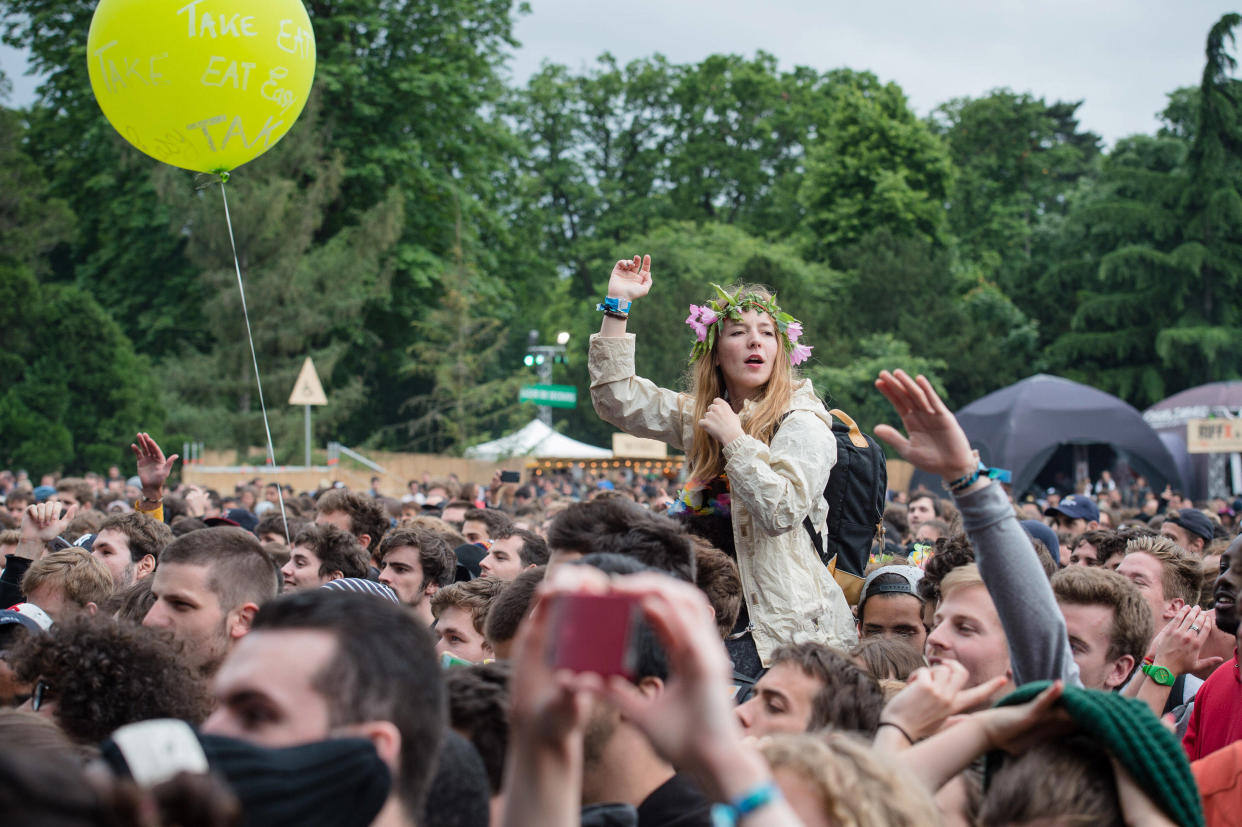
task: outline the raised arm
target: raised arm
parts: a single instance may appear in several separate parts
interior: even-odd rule
[[[610,275],[608,287],[607,298],[620,300],[617,309],[606,309],[599,333],[603,337],[613,338],[625,336],[630,302],[647,295],[652,284],[650,255],[636,256],[631,260],[618,260]]]
[[[591,337],[588,361],[593,406],[600,417],[625,432],[637,436],[661,440],[676,449],[684,450],[685,423],[689,404],[688,398],[637,376],[634,365],[635,337],[626,332],[630,303],[647,294],[651,286],[650,256],[635,257],[631,260],[619,260],[611,272],[600,332]]]
[[[1066,626],[1045,573],[1003,490],[982,474],[975,481],[953,494],[967,535],[975,549],[977,565],[1003,625],[1009,645],[1015,685],[1037,680],[1063,680],[1072,685],[1080,685],[1079,671],[1070,648]],[[920,469],[939,475],[947,482],[970,477],[979,464],[960,425],[924,376],[914,379],[901,370],[881,373],[875,385],[900,414],[908,439],[888,425],[877,425],[875,435],[894,447],[902,457]]]

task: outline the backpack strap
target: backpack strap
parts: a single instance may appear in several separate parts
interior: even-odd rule
[[[855,421],[848,415],[839,409],[832,409],[828,413],[839,420],[849,428],[849,437],[852,443],[856,448],[865,449],[869,447],[868,442],[861,432]]]

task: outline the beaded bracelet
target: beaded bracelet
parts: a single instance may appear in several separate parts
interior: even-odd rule
[[[1003,482],[1007,482],[1009,472],[1002,469],[989,468],[980,460],[973,472],[948,482],[947,484],[950,491],[955,494],[961,492],[972,485],[982,476],[994,480],[999,479]]]
[[[711,807],[711,816],[714,827],[736,827],[740,819],[757,810],[781,799],[781,792],[774,781],[769,780],[761,784],[729,803],[717,803]]]

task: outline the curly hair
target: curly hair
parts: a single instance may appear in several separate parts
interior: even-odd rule
[[[891,761],[885,761],[857,736],[839,732],[820,735],[772,735],[760,740],[759,749],[773,771],[783,770],[797,775],[808,781],[818,794],[822,811],[833,824],[843,827],[862,827],[882,824],[891,827],[922,827],[939,824],[938,810],[929,793],[903,776]]]
[[[173,644],[150,629],[105,618],[83,616],[64,624],[57,623],[47,634],[29,636],[10,655],[19,681],[32,684],[40,680],[47,682],[50,699],[56,702],[53,716],[65,734],[78,743],[97,743],[125,724],[156,718],[177,718],[196,725],[204,721],[211,708],[206,686],[181,660]]]
[[[370,497],[343,489],[331,489],[320,496],[316,504],[317,514],[345,513],[349,516],[350,532],[360,539],[364,535],[368,538],[364,548],[369,551],[377,546],[385,532],[390,528],[390,522],[381,505]]]
[[[918,583],[919,596],[927,603],[936,603],[941,599],[940,582],[952,569],[975,562],[975,551],[965,535],[959,534],[946,538],[942,538],[936,541],[934,554],[927,562],[924,568],[924,575]]]

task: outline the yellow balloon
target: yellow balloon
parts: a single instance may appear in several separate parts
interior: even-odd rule
[[[308,15],[300,0],[100,0],[89,30],[87,56],[91,86],[104,114],[121,135],[142,152],[168,164],[199,172],[227,172],[259,156],[283,137],[304,108],[312,85],[316,57],[314,36]]]

